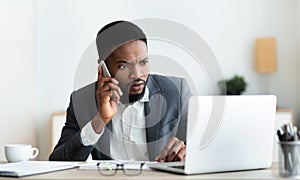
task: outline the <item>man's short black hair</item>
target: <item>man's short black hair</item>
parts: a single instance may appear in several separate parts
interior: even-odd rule
[[[147,46],[147,40],[146,36],[142,30],[136,25],[130,22],[126,21],[114,21],[104,26],[98,33],[96,39],[97,48],[99,57],[98,63],[101,60],[106,60],[109,55],[115,50],[119,47],[128,42],[136,40],[140,40],[144,41]]]

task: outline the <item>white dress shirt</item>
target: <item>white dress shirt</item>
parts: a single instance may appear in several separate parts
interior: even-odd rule
[[[126,160],[136,160],[147,161],[149,160],[148,155],[146,135],[146,121],[144,111],[144,103],[149,101],[149,91],[146,85],[144,96],[140,100],[135,102],[131,104],[122,104],[121,101],[118,105],[118,109],[117,114],[113,117],[112,122],[112,133],[110,137],[110,155],[113,159]],[[90,145],[94,145],[100,138],[104,131],[98,134],[92,129],[91,121],[82,128],[81,133],[81,138],[83,145],[87,146]],[[105,131],[110,130],[106,128]]]

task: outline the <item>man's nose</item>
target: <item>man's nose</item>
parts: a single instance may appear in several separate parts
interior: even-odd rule
[[[141,68],[136,65],[134,65],[131,70],[130,74],[130,78],[133,79],[135,79],[140,78],[143,73],[142,70],[143,72],[142,68]]]

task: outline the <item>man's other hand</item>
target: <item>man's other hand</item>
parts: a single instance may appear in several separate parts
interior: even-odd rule
[[[177,138],[176,137],[172,137],[168,142],[166,146],[165,147],[155,159],[156,161],[160,162],[164,162],[181,161],[185,161],[186,149],[186,147],[183,141],[181,141]]]

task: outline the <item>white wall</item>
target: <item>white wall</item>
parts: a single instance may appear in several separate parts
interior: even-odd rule
[[[35,67],[34,44],[35,35],[34,34],[34,0],[2,0],[0,3],[0,78],[1,85],[0,92],[0,130],[1,134],[0,139],[0,159],[1,161],[5,160],[3,148],[4,145],[10,143],[29,143],[36,146],[36,133],[34,117],[35,81]]]
[[[246,94],[256,94],[261,92],[259,82],[261,77],[254,70],[254,41],[257,36],[277,36],[279,70],[271,76],[270,92],[277,95],[279,106],[294,108],[299,118],[299,111],[300,99],[298,89],[300,89],[300,65],[299,61],[300,33],[300,2],[296,0],[283,1],[279,0],[255,0],[241,1],[237,0],[219,1],[191,1],[185,2],[180,0],[148,1],[141,2],[137,0],[125,1],[103,1],[45,0],[1,0],[0,5],[0,77],[2,84],[1,88],[0,115],[1,127],[0,147],[3,151],[3,145],[9,143],[30,143],[34,145],[38,144],[41,151],[40,159],[47,159],[50,152],[49,130],[50,126],[49,122],[50,114],[57,111],[65,111],[69,100],[69,96],[73,89],[74,79],[80,58],[85,50],[94,39],[98,29],[108,22],[118,19],[128,20],[153,17],[173,20],[191,28],[204,38],[217,57],[226,78],[236,73],[243,75],[250,84]],[[164,51],[168,55],[170,48],[154,41],[151,45],[151,52],[160,53]],[[204,86],[197,91],[201,94],[209,93],[209,89]],[[0,153],[0,160],[4,160],[3,153]]]
[[[36,6],[36,53],[37,58],[36,105],[36,119],[38,130],[38,143],[41,150],[41,159],[47,159],[49,152],[49,117],[52,112],[65,110],[68,104],[70,94],[73,88],[73,80],[82,54],[93,40],[100,27],[113,20],[122,19],[127,20],[152,17],[172,20],[187,26],[197,32],[210,46],[219,61],[225,77],[229,77],[236,73],[244,75],[249,84],[246,94],[257,94],[261,93],[259,82],[261,76],[254,71],[254,43],[256,37],[267,36],[273,36],[277,37],[278,57],[279,70],[270,77],[270,93],[277,94],[279,106],[290,107],[298,110],[299,102],[295,99],[299,87],[298,76],[299,66],[297,60],[298,53],[296,47],[297,42],[296,5],[296,0],[283,1],[279,0],[253,0],[241,1],[237,0],[217,1],[195,1],[170,0],[160,1],[142,1],[137,0],[125,1],[119,1],[113,0],[109,1],[57,0],[38,0]],[[150,50],[159,52],[162,48],[152,44]],[[201,93],[209,93],[209,89],[205,89]]]
[[[298,34],[297,35],[297,49],[298,55],[297,60],[298,64],[298,68],[297,73],[298,71],[296,84],[298,85],[297,88],[298,109],[297,108],[298,117],[300,117],[300,90],[299,92],[300,88],[300,1],[297,1],[297,30]],[[298,123],[300,126],[300,124],[299,120],[300,121],[298,118]]]

